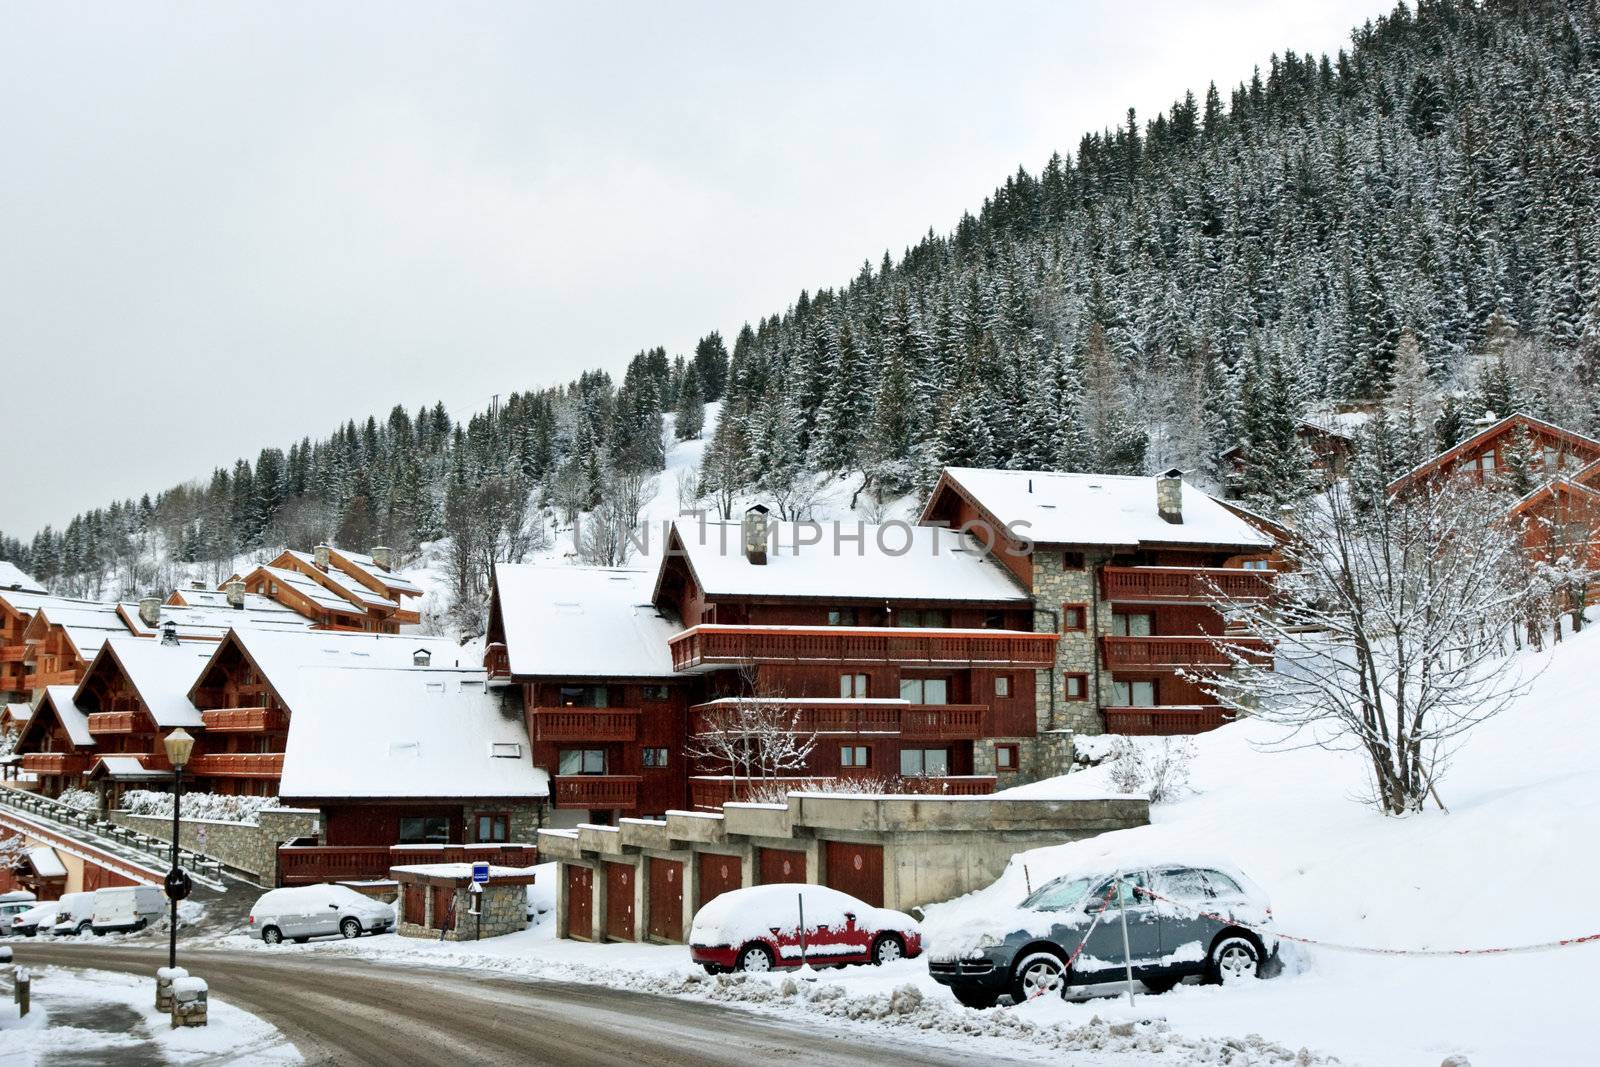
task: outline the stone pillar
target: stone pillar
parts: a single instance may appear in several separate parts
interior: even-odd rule
[[[174,980],[172,990],[173,1002],[171,1010],[171,1027],[202,1027],[207,1025],[208,985],[203,979],[185,976]]]
[[[157,1011],[171,1012],[173,1005],[173,984],[176,979],[188,977],[187,969],[180,967],[170,968],[161,966],[156,973],[156,992],[155,1007]]]

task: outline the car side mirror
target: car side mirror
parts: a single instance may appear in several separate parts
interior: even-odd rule
[[[848,923],[853,925],[856,920],[856,914],[847,912],[844,917]]]
[[[335,903],[331,903],[327,905],[329,909],[338,910],[339,905]]]

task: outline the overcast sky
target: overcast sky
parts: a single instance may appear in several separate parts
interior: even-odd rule
[[[731,338],[743,321],[786,308],[800,289],[835,285],[934,228],[943,233],[1020,164],[1035,172],[1054,149],[1069,154],[1085,130],[1119,122],[1131,104],[1145,117],[1213,78],[1225,91],[1276,51],[1331,52],[1389,0],[928,4],[448,3],[12,3],[0,34],[0,381],[0,530],[23,536],[83,509],[206,475],[215,465],[373,414],[441,399],[459,416],[496,394],[557,383],[597,365],[615,371],[646,345],[683,353],[712,328]]]

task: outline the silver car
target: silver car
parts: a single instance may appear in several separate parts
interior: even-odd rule
[[[312,937],[337,935],[352,939],[364,933],[382,933],[394,928],[396,919],[393,907],[341,885],[319,884],[271,890],[257,900],[247,919],[248,932],[268,944],[278,944],[287,938],[301,944]]]
[[[1125,980],[1130,960],[1133,976],[1154,992],[1163,992],[1190,975],[1220,982],[1257,977],[1278,946],[1270,930],[1272,909],[1264,894],[1242,874],[1224,866],[1173,864],[1123,871],[1120,891],[1113,888],[1114,871],[1064,876],[1044,885],[1021,903],[1020,909],[1035,915],[997,919],[991,930],[966,933],[955,952],[942,947],[936,936],[928,951],[931,978],[949,987],[963,1005],[978,1008],[993,1007],[1005,993],[1016,1002]]]

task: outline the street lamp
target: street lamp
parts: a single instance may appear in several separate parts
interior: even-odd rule
[[[169,968],[175,968],[178,915],[178,902],[190,893],[190,880],[179,866],[180,801],[182,790],[182,773],[192,754],[195,738],[181,727],[168,733],[164,739],[164,746],[174,771],[172,845],[172,866],[165,880],[165,887],[170,903],[169,940]]]

